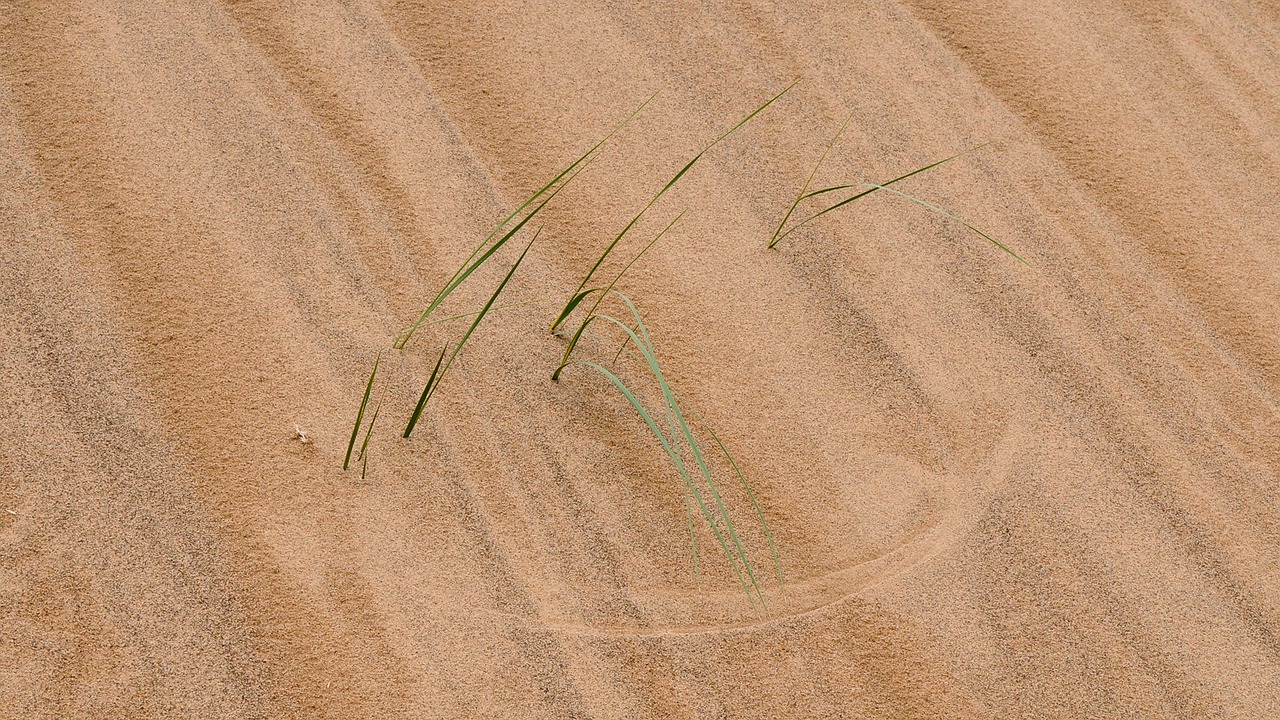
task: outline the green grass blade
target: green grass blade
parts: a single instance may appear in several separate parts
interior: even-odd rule
[[[549,299],[545,296],[534,298],[498,306],[491,309],[489,313],[496,313],[505,310],[541,302]],[[425,323],[422,327],[429,327],[434,325],[465,318],[472,317],[479,314],[480,310],[457,314],[436,319]]]
[[[432,376],[424,390],[405,430],[403,436],[408,438],[422,413],[428,400],[441,383],[458,354],[492,307],[494,303],[526,256],[529,250],[542,231],[540,227],[492,294],[481,311],[477,315],[442,367],[438,365],[439,370],[438,375],[433,372]]]
[[[554,335],[562,323],[573,311],[586,297],[597,291],[597,289],[587,289],[576,292],[562,310],[561,313],[551,327],[550,330]]]
[[[373,431],[385,397],[385,391],[384,391],[371,417],[358,457],[362,461],[361,480],[365,479],[367,475],[368,455],[368,450]]]
[[[751,563],[725,505],[696,440],[684,418],[674,394],[664,376],[650,345],[636,336],[627,324],[611,316],[602,314],[595,316],[614,324],[630,335],[639,348],[658,384],[668,409],[674,415],[685,441],[711,493],[737,555],[730,555],[736,570],[739,560],[750,581],[750,585],[763,607],[767,608]],[[637,311],[633,314],[642,325],[642,321]]]
[[[570,296],[570,300],[551,325],[550,331],[554,333],[565,320],[580,300],[579,296],[607,257],[628,232],[659,199],[669,190],[710,150],[792,89],[800,81],[796,80],[791,84],[757,108],[732,127],[706,146],[690,160],[671,178],[611,241],[578,286]]]
[[[808,217],[775,237],[768,247],[772,248],[790,234],[812,221],[826,214],[886,187],[976,151],[991,144],[985,143],[916,169],[892,179],[882,184],[861,183],[848,185],[839,185],[825,188],[802,195],[801,200],[830,192],[872,185],[871,189],[863,191],[830,206]]]
[[[637,319],[636,323],[633,330],[640,333],[640,337],[643,337],[648,346],[651,351],[653,350],[653,345],[639,312],[633,301],[625,294],[614,289],[613,293],[621,298],[627,305],[632,313]],[[613,362],[615,364],[623,352],[634,357],[633,354],[626,350],[634,334],[634,332],[627,335],[615,354]]]
[[[911,201],[944,217],[960,223],[977,235],[985,239],[1023,264],[1030,268],[1030,264],[1009,247],[996,240],[986,233],[946,210],[913,195],[882,186],[874,186],[877,188]]]
[[[412,336],[426,321],[429,316],[448,296],[478,265],[471,264],[493,238],[517,216],[563,179],[568,177],[552,195],[559,192],[587,165],[594,160],[600,148],[626,126],[659,94],[660,90],[652,94],[604,137],[528,198],[493,228],[477,246],[422,313],[416,322],[402,332],[395,345],[397,349],[403,348]],[[527,216],[522,223],[526,222],[544,206],[545,202]],[[498,243],[503,244],[515,231],[506,234]]]
[[[753,567],[746,552],[707,464],[697,443],[669,386],[663,380],[660,384],[693,456],[697,465],[710,489],[717,508],[728,532],[759,601],[767,609],[764,597]]]
[[[777,577],[781,586],[785,586],[780,559],[770,526],[750,484],[733,457],[710,425],[700,420],[701,426],[707,431],[731,465],[741,482],[751,502],[766,536],[770,549]]]
[[[573,178],[589,165],[596,158],[592,157],[586,164],[581,166],[539,204],[469,265],[465,265],[441,291],[415,323],[403,331],[393,346],[397,349],[402,349],[417,330],[425,323],[431,312],[477,269],[502,247],[565,188]]]
[[[758,501],[753,489],[733,457],[712,427],[694,411],[690,410],[696,422],[707,431],[731,465],[742,484],[751,502],[768,541],[775,568],[780,584],[786,585],[782,574],[780,558],[770,526]],[[636,321],[636,328],[641,335],[636,336],[636,331],[629,332],[624,344],[615,355],[614,363],[625,349],[625,343],[631,342],[632,338],[641,337],[651,352],[653,347],[642,317],[633,301],[625,294],[615,290],[613,294],[618,295],[627,305]],[[684,401],[680,394],[672,390],[676,398],[683,404]],[[672,438],[676,437],[674,428],[672,428]]]
[[[684,492],[684,502],[688,524],[692,559],[693,563],[696,586],[700,588],[702,583],[701,578],[700,563],[694,526],[690,495],[686,488]]]
[[[827,145],[802,187],[796,199],[788,209],[772,236],[768,244],[770,249],[778,239],[779,235],[801,201],[807,197],[806,192],[829,153],[843,133],[855,114],[851,111]]]
[[[427,401],[437,380],[444,357],[448,349],[447,342],[442,348],[436,364],[415,406],[415,408],[401,437],[409,438],[411,433],[423,411]]]
[[[614,294],[624,301],[636,321],[636,326],[639,331],[639,337],[643,339],[643,345],[652,353],[654,350],[654,345],[647,331],[647,328],[639,311],[633,300],[624,293],[615,290]]]
[[[695,580],[695,584],[699,589],[702,585],[701,579],[700,562],[698,555],[696,536],[693,521],[691,499],[688,488],[684,488],[683,495],[690,537],[690,544],[693,562]],[[674,417],[668,409],[667,415],[668,427],[673,447],[677,454],[682,454],[680,450]]]
[[[620,270],[609,284],[598,293],[594,304],[587,312],[585,317],[575,333],[568,342],[560,362],[561,368],[567,363],[582,334],[602,302],[606,298],[626,272],[658,242],[681,218],[688,209],[682,211]],[[552,377],[553,381],[558,380],[558,370]]]
[[[367,382],[361,403],[359,407],[356,419],[346,453],[343,465],[343,471],[348,469],[351,457],[359,432],[371,393],[380,361],[381,352],[379,352],[375,359],[375,364]]]
[[[608,318],[626,330],[640,347],[641,352],[648,359],[653,358],[652,367],[668,404],[678,422],[697,463],[710,489],[745,568],[762,605],[766,607],[764,598],[753,569],[715,483],[702,455],[700,448],[686,422],[675,394],[665,379],[657,365],[652,342],[648,335],[642,317],[633,301],[626,295],[619,292],[619,296],[629,308],[641,333],[638,338],[630,331],[627,325],[614,318]],[[641,346],[640,337],[644,338]]]

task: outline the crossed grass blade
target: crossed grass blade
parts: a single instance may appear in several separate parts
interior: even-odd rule
[[[587,166],[596,158],[593,156],[575,170],[537,206],[474,260],[469,259],[446,285],[414,324],[402,331],[393,345],[393,349],[403,349],[414,333],[426,323],[429,316],[440,304],[477,269],[482,265],[500,249],[534,217]]]
[[[766,248],[771,249],[795,231],[822,216],[894,184],[974,152],[991,144],[985,143],[916,169],[880,184],[866,183],[847,184],[831,186],[814,191],[806,192],[808,181]],[[869,188],[827,207],[782,231],[786,221],[799,203],[810,198],[829,193],[856,188]],[[825,152],[818,165],[826,156]],[[817,165],[814,170],[816,174]]]
[[[572,294],[562,310],[550,326],[550,332],[554,333],[573,311],[591,291],[585,289],[593,276],[608,256],[629,231],[664,194],[669,190],[710,150],[792,89],[800,80],[796,80],[745,117],[706,146],[682,167],[649,201],[624,227],[607,246]]]
[[[807,197],[806,193],[814,178],[830,152],[841,136],[854,116],[852,110],[827,145],[802,187],[795,200],[788,209],[775,231],[767,247],[772,248],[779,239],[779,235],[800,203]]]
[[[483,307],[454,348],[447,361],[441,366],[439,360],[418,402],[403,433],[403,437],[409,438],[423,412],[428,401],[443,380],[447,372],[463,347],[487,314],[526,256],[528,252],[542,231],[540,226]],[[445,355],[442,350],[441,359]]]
[[[392,345],[395,350],[404,349],[418,329],[427,324],[432,313],[475,271],[536,215],[584,169],[598,157],[603,145],[630,123],[661,91],[655,91],[605,136],[534,193],[500,222],[487,234],[423,311],[415,322],[398,334]],[[373,385],[381,353],[379,353],[357,413],[357,417],[344,459],[343,470],[348,469]],[[434,373],[404,434],[407,438],[440,376]],[[544,196],[547,196],[512,228],[490,245],[491,240],[525,210]],[[361,455],[364,461],[362,476],[367,469],[367,450],[373,422],[362,446]],[[478,314],[482,317],[489,310],[488,306]],[[380,407],[373,412],[375,418]],[[441,371],[438,363],[435,371]]]
[[[658,365],[652,342],[648,334],[642,317],[632,300],[625,294],[617,292],[618,297],[627,305],[644,339],[644,345],[640,347],[641,353],[645,355],[657,377],[669,411],[673,414],[689,448],[711,492],[747,574],[762,606],[767,608],[752,564],[749,560],[731,517],[726,508],[718,488],[706,463],[699,444],[696,440],[687,422],[675,393],[667,382]],[[604,316],[633,336],[632,340],[639,344],[640,340],[630,329],[627,324],[609,316]]]

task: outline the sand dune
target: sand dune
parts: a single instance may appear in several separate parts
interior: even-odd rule
[[[0,2],[0,490],[0,717],[1280,718],[1280,69],[1280,12],[1272,3],[1078,0],[830,3],[211,2],[26,2]],[[797,77],[800,84],[702,159],[624,241],[627,258],[684,208],[689,212],[621,282],[641,307],[670,377],[730,446],[772,523],[787,583],[764,582],[769,612],[755,612],[702,527],[702,578],[694,576],[680,481],[631,407],[601,376],[579,367],[550,382],[565,342],[545,327],[607,241],[700,148]],[[538,218],[546,227],[502,299],[535,301],[485,318],[409,441],[397,436],[440,350],[466,323],[434,324],[386,366],[387,399],[365,477],[340,467],[370,366],[497,221],[661,87],[661,93]],[[959,225],[883,192],[822,218],[767,252],[763,246],[841,120],[855,115],[815,182],[880,181],[989,140],[993,145],[904,182],[901,187],[959,214],[1026,257],[1026,267]],[[518,253],[512,244],[447,301],[449,314],[477,310]],[[743,524],[757,566],[770,568],[762,532]]]

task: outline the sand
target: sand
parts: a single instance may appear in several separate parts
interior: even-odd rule
[[[1280,212],[1280,10],[1269,0],[787,3],[769,2],[147,2],[0,3],[0,717],[13,718],[756,718],[1280,718]],[[624,241],[625,258],[685,207],[689,213],[620,284],[641,306],[670,379],[731,448],[771,521],[787,583],[765,582],[768,613],[754,611],[702,528],[702,578],[694,575],[680,481],[635,413],[603,377],[579,366],[550,382],[565,341],[546,332],[550,319],[608,240],[701,145],[798,77],[800,85],[706,156]],[[417,314],[493,224],[660,87],[663,92],[544,213],[545,229],[502,298],[537,301],[486,318],[407,442],[397,436],[440,349],[466,322],[430,326],[394,362],[366,478],[340,467],[372,359]],[[816,182],[880,181],[988,140],[993,145],[901,184],[1016,248],[1026,267],[960,226],[883,192],[822,218],[766,252],[767,239],[842,118],[855,117]],[[514,243],[448,301],[449,314],[478,309],[514,258]],[[771,568],[761,532],[746,518],[743,539],[766,576]]]

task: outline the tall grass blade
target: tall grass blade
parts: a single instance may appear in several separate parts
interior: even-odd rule
[[[549,299],[545,296],[540,297],[497,306],[491,309],[489,313],[496,313],[505,310],[541,302]],[[479,310],[469,312],[456,314],[429,321],[422,327],[427,327],[451,321],[475,316],[481,311]]]
[[[543,201],[483,252],[478,258],[463,266],[450,282],[446,285],[414,324],[402,331],[392,347],[402,349],[417,330],[425,323],[431,312],[477,269],[502,247],[548,204],[584,169],[596,158],[593,157],[577,169],[561,184],[548,194]]]
[[[413,324],[401,332],[394,345],[395,349],[402,349],[414,334],[427,320],[430,315],[474,269],[493,253],[488,253],[477,263],[472,263],[494,237],[516,217],[563,179],[564,181],[551,196],[563,189],[581,170],[598,156],[597,152],[609,140],[625,127],[659,94],[660,90],[652,94],[604,137],[533,194],[494,227],[477,246]],[[521,226],[546,205],[545,200],[522,221]],[[515,231],[504,234],[498,245],[504,244]]]
[[[362,461],[361,480],[365,479],[367,475],[368,457],[369,457],[368,450],[373,431],[385,397],[385,387],[384,392],[380,397],[379,401],[371,417],[358,457]]]
[[[402,435],[405,438],[409,438],[412,431],[424,409],[427,401],[430,396],[439,376],[441,366],[448,348],[447,342],[443,347],[433,370],[416,404],[413,412],[406,428]]]
[[[731,465],[741,482],[750,500],[766,536],[770,549],[777,577],[781,586],[785,586],[780,559],[770,526],[750,484],[727,448],[710,425],[703,421],[699,422],[712,438]]]
[[[726,544],[726,553],[738,574],[745,571],[747,579],[740,578],[749,596],[753,591],[763,607],[767,608],[752,565],[708,467],[697,442],[686,421],[675,397],[649,345],[633,332],[627,324],[611,316],[602,314],[595,316],[614,324],[630,335],[644,357],[650,371],[657,381],[668,410],[674,417],[683,439],[693,456],[696,464],[711,493],[720,517],[733,547],[733,552],[729,551]],[[672,453],[672,461],[683,467],[683,462],[678,453]],[[696,485],[690,485],[701,503],[701,494],[696,491]],[[622,296],[629,304],[629,299]]]
[[[462,337],[454,347],[447,362],[442,366],[437,362],[437,372],[433,372],[405,429],[403,437],[409,437],[431,396],[439,386],[458,354],[492,307],[494,303],[513,275],[542,231],[541,226],[514,263]]]
[[[351,457],[359,432],[375,380],[380,361],[381,352],[379,352],[375,359],[375,363],[369,377],[357,415],[344,460],[343,469],[344,471],[348,469]]]
[[[550,326],[550,331],[554,333],[573,311],[586,295],[584,291],[594,274],[612,251],[628,232],[663,195],[669,190],[710,150],[792,89],[800,80],[796,80],[706,146],[690,160],[670,179],[612,240],[585,276],[560,313]]]
[[[780,584],[785,587],[780,558],[770,525],[767,520],[752,487],[734,458],[711,425],[697,413],[692,410],[686,410],[693,418],[711,437],[730,464],[743,486],[752,505],[769,545],[776,575]],[[643,327],[643,321],[636,308],[635,314],[637,318],[636,325],[615,354],[613,361],[615,364],[624,351],[632,359],[643,364],[645,360],[625,349],[636,333],[644,331],[643,339],[652,352],[652,343]],[[669,413],[673,442],[676,438],[674,417]],[[673,389],[674,396],[687,408],[687,404],[682,396]],[[589,333],[594,339],[609,342],[605,337]],[[629,300],[623,293],[615,291],[613,293]],[[695,548],[695,570],[697,561]],[[629,304],[634,310],[634,302]]]
[[[660,444],[680,473],[686,489],[692,497],[712,531],[726,557],[730,562],[740,583],[754,607],[755,600],[727,540],[715,519],[714,515],[690,477],[682,461],[665,435],[659,428],[648,411],[626,384],[613,373],[599,364],[591,361],[575,360],[570,363],[584,366],[597,370],[613,383],[637,412]]]
[[[623,275],[663,237],[681,218],[688,209],[682,211],[620,270],[609,284],[596,294],[596,299],[592,307],[587,311],[586,315],[567,345],[560,362],[560,368],[566,364],[584,331],[602,302],[614,288]],[[552,375],[553,381],[558,379],[558,371]]]
[[[675,417],[698,466],[711,492],[744,567],[762,605],[767,608],[751,563],[746,553],[699,447],[686,421],[674,392],[670,387],[657,363],[652,344],[642,317],[631,298],[620,292],[614,291],[627,306],[640,330],[639,338],[632,333],[627,324],[610,316],[599,316],[611,321],[630,334],[649,363],[662,391],[668,407]]]

